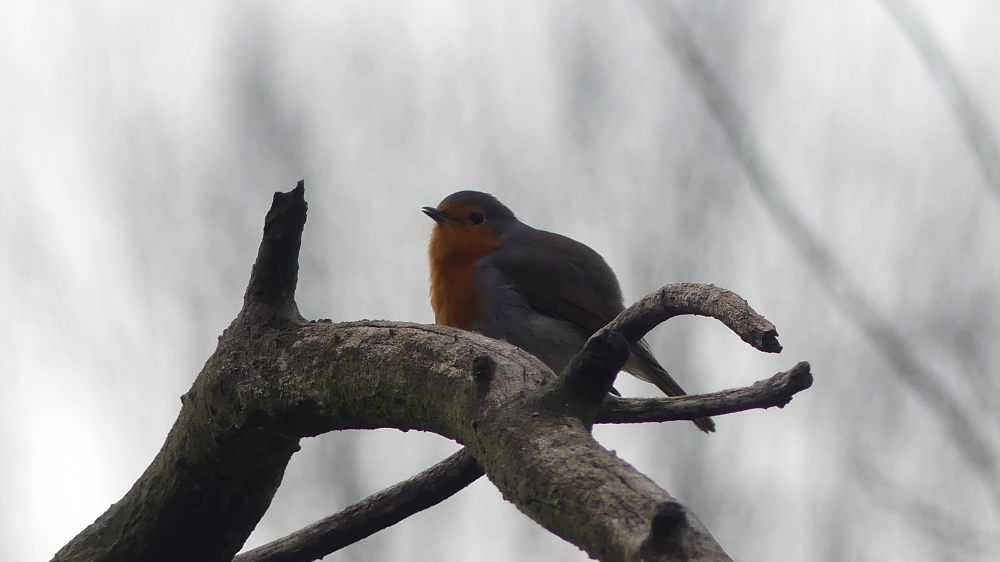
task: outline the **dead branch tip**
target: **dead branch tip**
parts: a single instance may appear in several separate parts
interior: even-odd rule
[[[299,313],[294,299],[297,282],[298,261],[302,232],[306,221],[307,205],[304,199],[304,181],[300,180],[295,188],[288,193],[276,192],[273,197],[271,207],[266,216],[262,239],[244,300],[244,309],[241,315],[241,320],[260,323],[276,321],[298,323],[304,322]]]

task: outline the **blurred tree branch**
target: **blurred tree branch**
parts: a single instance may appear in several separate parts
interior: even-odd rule
[[[730,560],[696,516],[644,475],[593,440],[590,429],[628,353],[628,338],[640,338],[661,319],[678,314],[701,314],[717,318],[762,351],[777,351],[776,330],[739,296],[710,285],[671,285],[639,302],[591,339],[558,377],[534,357],[509,344],[448,327],[373,321],[337,324],[304,321],[295,302],[299,252],[306,213],[302,181],[291,193],[277,193],[265,220],[263,238],[240,313],[219,340],[219,346],[182,400],[181,412],[155,459],[126,495],[58,552],[54,561],[231,561],[266,510],[301,439],[334,430],[385,427],[431,431],[463,443],[469,454],[452,457],[439,471],[453,488],[438,491],[441,500],[475,475],[471,458],[511,502],[542,526],[601,560],[698,560],[704,562]],[[388,506],[371,526],[350,531],[357,537],[403,513]],[[412,481],[387,494],[405,502],[402,492],[413,491]]]
[[[925,493],[907,490],[888,477],[861,454],[855,451],[853,461],[852,472],[860,485],[875,502],[897,514],[924,537],[930,537],[939,543],[968,555],[980,557],[991,556],[995,559],[1000,555],[1000,534],[995,530],[987,530],[955,515],[924,499]]]
[[[893,372],[932,409],[948,431],[958,449],[983,480],[996,506],[1000,507],[1000,467],[995,449],[977,426],[972,414],[940,381],[939,376],[925,365],[888,320],[883,317],[837,260],[833,253],[801,219],[791,204],[757,143],[752,127],[733,98],[715,75],[677,13],[669,3],[640,0],[666,47],[676,58],[722,128],[736,156],[747,173],[751,185],[781,230],[825,289],[848,318],[859,327],[893,368]]]
[[[1000,153],[995,139],[988,126],[988,120],[979,105],[975,103],[969,89],[961,78],[958,71],[948,58],[944,50],[918,12],[905,0],[880,0],[894,18],[923,60],[932,78],[937,84],[942,94],[954,113],[955,118],[977,158],[988,185],[992,190],[992,194],[1000,201]]]

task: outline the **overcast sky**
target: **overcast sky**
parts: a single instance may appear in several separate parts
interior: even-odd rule
[[[434,320],[427,298],[426,242],[432,223],[419,210],[462,188],[492,192],[532,226],[567,234],[599,250],[618,273],[628,302],[670,282],[708,282],[736,291],[778,326],[783,354],[763,356],[708,319],[677,319],[650,334],[659,361],[692,393],[741,386],[809,360],[817,383],[783,409],[719,417],[719,433],[707,437],[686,423],[596,429],[596,437],[692,508],[738,561],[882,561],[997,560],[1000,551],[1000,174],[995,150],[1000,117],[1000,4],[986,0],[943,3],[917,0],[572,2],[73,2],[0,0],[0,466],[0,559],[45,560],[122,496],[157,453],[186,391],[240,306],[272,193],[305,179],[309,208],[297,298],[306,318]],[[439,436],[385,430],[327,435],[303,443],[272,506],[247,546],[277,538],[432,465],[458,447]],[[586,555],[529,522],[484,479],[443,504],[328,558],[332,560],[585,561]],[[654,396],[656,388],[623,378],[617,386],[628,394]]]

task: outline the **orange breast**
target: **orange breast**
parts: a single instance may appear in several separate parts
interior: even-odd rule
[[[472,331],[474,322],[486,312],[482,293],[476,282],[476,264],[481,258],[500,247],[502,240],[491,233],[488,228],[476,228],[472,225],[455,222],[434,225],[429,247],[430,275],[430,296],[436,323]]]
[[[436,268],[432,266],[431,273],[430,296],[435,315],[435,323],[450,326],[472,331],[475,320],[484,312],[484,304],[480,293],[475,283],[475,262],[461,266],[451,264]]]

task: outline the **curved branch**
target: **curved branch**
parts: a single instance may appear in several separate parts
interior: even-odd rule
[[[778,334],[774,325],[752,309],[744,299],[735,293],[709,284],[679,283],[666,286],[648,295],[621,313],[600,331],[613,331],[619,333],[629,342],[636,342],[657,325],[671,318],[682,315],[697,315],[715,318],[723,323],[748,344],[761,351],[778,354],[782,348],[777,339]]]
[[[311,562],[356,542],[442,501],[478,479],[483,473],[466,448],[410,479],[372,495],[333,515],[286,536],[239,555],[232,562]],[[706,415],[721,415],[757,408],[782,407],[790,401],[793,395],[812,386],[812,377],[808,363],[802,362],[790,369],[747,387],[700,395],[647,399],[626,399],[607,395],[596,415],[596,423],[635,423],[689,420]]]
[[[294,301],[298,253],[305,216],[302,182],[290,194],[276,194],[241,312],[220,339],[219,345],[182,401],[181,413],[156,458],[126,496],[56,554],[56,561],[179,560],[230,561],[264,513],[301,438],[333,430],[386,427],[432,431],[462,443],[506,498],[543,526],[601,560],[730,560],[696,517],[656,484],[593,440],[589,428],[605,394],[629,350],[617,328],[634,335],[638,326],[651,326],[672,314],[706,314],[720,319],[757,347],[774,349],[773,328],[734,294],[707,285],[669,286],[623,314],[619,323],[596,334],[559,378],[534,356],[507,343],[448,327],[372,321],[338,324],[302,321]],[[370,521],[354,534],[371,532],[382,523]],[[470,468],[463,477],[475,478]]]

